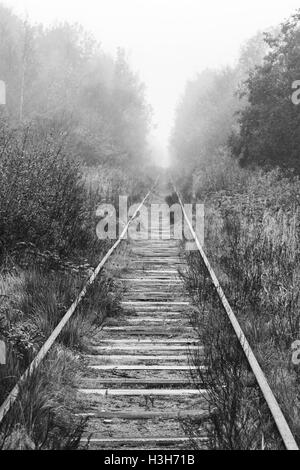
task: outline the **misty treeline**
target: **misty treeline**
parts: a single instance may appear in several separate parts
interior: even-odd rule
[[[40,25],[31,25],[0,4],[0,79],[6,83],[6,106],[0,106],[0,338],[6,344],[6,364],[0,367],[0,405],[77,296],[93,270],[112,244],[113,240],[98,240],[96,233],[96,209],[101,202],[115,203],[120,195],[128,195],[130,204],[139,200],[149,182],[142,169],[147,159],[146,139],[151,119],[151,111],[144,98],[144,86],[130,67],[123,50],[119,49],[116,58],[104,53],[99,44],[78,25],[60,24],[46,28]],[[72,449],[78,447],[86,421],[75,417],[77,380],[82,366],[79,352],[87,350],[89,339],[106,317],[120,311],[120,293],[110,273],[101,273],[64,329],[42,365],[22,387],[17,401],[0,425],[0,449]]]
[[[119,48],[116,59],[104,53],[99,43],[79,25],[60,24],[46,28],[41,25],[34,26],[16,16],[8,9],[0,5],[0,63],[1,79],[7,83],[7,111],[11,119],[28,122],[34,120],[45,121],[45,125],[50,122],[55,122],[62,132],[68,133],[72,141],[72,155],[91,165],[107,160],[111,163],[126,164],[140,158],[144,153],[151,112],[144,98],[144,87],[127,62],[125,52]]]
[[[231,154],[244,166],[262,166],[269,169],[278,166],[282,168],[291,168],[300,171],[300,138],[299,129],[300,117],[299,108],[291,100],[293,82],[300,78],[300,13],[298,12],[277,28],[265,33],[259,33],[248,41],[243,47],[236,65],[219,70],[206,70],[189,82],[178,106],[171,144],[177,163],[189,166],[196,166],[210,160],[221,146],[228,146]]]
[[[186,87],[177,107],[174,127],[172,132],[170,145],[174,163],[183,168],[189,173],[193,169],[206,164],[211,161],[220,148],[226,145],[233,132],[238,132],[238,112],[244,110],[246,103],[246,98],[240,95],[245,91],[245,81],[249,76],[249,72],[253,70],[255,66],[261,64],[265,55],[267,47],[262,33],[258,33],[243,46],[239,59],[234,67],[228,66],[218,70],[207,69],[197,75],[194,79],[187,82]]]
[[[236,66],[217,71],[211,70],[205,71],[189,83],[178,107],[172,142],[174,160],[180,169],[178,180],[185,200],[195,200],[205,204],[205,238],[204,247],[236,315],[297,440],[300,445],[299,391],[300,367],[295,358],[295,348],[300,337],[300,302],[299,289],[300,257],[300,219],[299,206],[300,184],[300,142],[299,138],[300,108],[291,102],[292,82],[300,78],[300,11],[268,34],[258,34],[245,45]],[[203,263],[197,254],[191,254],[188,258],[189,269],[186,280],[198,313],[196,324],[205,348],[209,379],[205,376],[211,408],[216,410],[209,422],[208,431],[211,447],[221,449],[281,449],[283,443],[236,340],[232,339],[233,332]],[[193,436],[200,431],[192,425],[189,430]]]

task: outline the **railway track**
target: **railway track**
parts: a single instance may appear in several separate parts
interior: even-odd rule
[[[126,289],[122,304],[124,315],[118,320],[118,326],[111,326],[109,321],[94,341],[91,353],[86,359],[89,371],[81,383],[78,391],[84,411],[81,415],[90,417],[88,427],[84,441],[89,441],[90,448],[103,449],[154,449],[158,448],[179,449],[190,449],[190,444],[181,427],[178,418],[183,417],[200,420],[206,420],[208,413],[204,385],[202,395],[191,382],[188,355],[189,350],[198,349],[196,335],[189,322],[189,302],[177,270],[185,267],[180,252],[179,241],[171,238],[154,240],[149,236],[147,240],[130,241],[130,265],[122,279]],[[165,203],[165,193],[152,193],[148,200],[149,203]],[[152,238],[158,238],[164,235],[159,225],[152,227]],[[205,448],[205,433],[201,439]]]
[[[180,418],[196,419],[199,430],[197,447],[205,449],[207,441],[204,423],[210,417],[206,399],[205,383],[193,384],[190,377],[191,366],[188,361],[189,351],[197,350],[201,353],[197,355],[202,361],[201,346],[189,321],[190,304],[178,271],[184,269],[185,263],[180,250],[179,242],[166,234],[159,224],[151,228],[151,237],[137,241],[122,241],[130,224],[143,204],[164,203],[167,192],[161,188],[149,191],[118,239],[101,261],[74,302],[56,327],[35,358],[0,408],[0,423],[19,396],[21,382],[30,379],[32,373],[39,365],[87,292],[88,286],[92,284],[120,243],[129,243],[130,253],[130,264],[119,280],[125,285],[126,292],[122,300],[123,314],[115,321],[108,319],[99,333],[94,337],[89,353],[85,355],[86,373],[78,385],[78,415],[88,417],[88,425],[81,445],[94,449],[191,449],[191,444],[180,424]],[[279,406],[215,275],[186,214],[179,193],[177,193],[183,214],[226,312],[272,415],[286,449],[298,451],[298,447]]]

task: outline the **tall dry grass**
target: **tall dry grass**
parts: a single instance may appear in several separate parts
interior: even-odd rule
[[[85,422],[74,418],[76,404],[75,395],[76,380],[81,369],[80,353],[88,348],[88,342],[107,316],[119,314],[119,292],[111,278],[103,275],[90,288],[86,296],[59,336],[52,350],[44,362],[22,386],[18,399],[0,426],[0,448],[27,448],[38,449],[43,448],[66,449],[78,447]],[[84,282],[82,275],[71,273],[51,273],[36,269],[7,275],[0,276],[0,333],[6,344],[7,351],[6,364],[0,368],[0,402],[2,403],[22,374],[76,297]]]
[[[299,243],[300,224],[299,211],[300,180],[292,175],[284,175],[278,169],[266,174],[260,171],[248,172],[237,167],[235,163],[224,156],[221,166],[212,165],[210,178],[208,168],[199,173],[193,184],[199,201],[205,202],[205,249],[229,300],[280,404],[296,438],[300,443],[299,384],[300,373],[299,367],[293,364],[291,345],[300,336],[299,289],[300,258]],[[215,318],[216,304],[204,303],[196,295],[195,304],[201,309],[207,311],[212,326],[203,338],[206,345],[211,371],[218,370],[218,361],[223,360],[225,354],[229,354],[228,366],[233,368],[238,352],[230,358],[229,352],[232,347],[229,331],[222,333],[222,314]],[[273,427],[269,433],[265,431],[270,418],[262,416],[259,421],[259,434],[264,436],[263,440],[265,448],[272,448],[274,444]],[[190,281],[205,276],[204,267],[192,257],[188,260]],[[256,424],[244,431],[243,442],[251,447],[259,448],[259,442],[252,443],[252,429],[256,429]],[[236,397],[236,406],[240,407],[248,387],[244,387]],[[222,441],[222,432],[215,443],[218,448],[228,448],[228,443]],[[257,406],[256,398],[249,397],[245,410]],[[217,405],[222,396],[222,390],[213,395],[212,405]],[[215,433],[225,425],[225,416],[218,425],[211,423]],[[222,345],[216,349],[218,353],[214,354],[212,345],[223,337]],[[245,448],[242,443],[234,440],[234,448]],[[206,287],[196,283],[193,288],[197,291]],[[237,415],[234,425],[239,425],[241,420]],[[214,380],[209,382],[210,386],[214,391],[215,375]],[[198,323],[199,329],[203,328],[202,323]],[[232,415],[228,405],[227,412]],[[277,446],[281,446],[276,438]]]

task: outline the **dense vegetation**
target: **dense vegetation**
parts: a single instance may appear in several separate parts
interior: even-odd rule
[[[259,164],[269,167],[279,166],[285,168],[294,168],[298,173],[300,168],[299,152],[300,146],[299,124],[300,120],[299,108],[291,101],[292,83],[300,77],[300,33],[299,28],[300,12],[281,25],[279,34],[275,35],[267,34],[265,40],[268,46],[269,52],[265,57],[262,65],[251,71],[249,77],[246,81],[244,93],[246,94],[249,105],[239,114],[239,131],[231,139],[231,147],[234,155],[245,165]]]
[[[205,170],[198,180],[197,199],[205,202],[205,250],[232,307],[281,406],[296,437],[300,439],[299,402],[299,367],[292,362],[292,343],[299,338],[299,235],[300,231],[299,204],[300,182],[298,178],[284,177],[278,169],[268,173],[257,170],[243,170],[227,155],[223,155],[221,161]],[[188,257],[189,270],[186,281],[198,313],[194,320],[207,354],[207,363],[211,372],[209,384],[211,408],[218,408],[218,413],[214,415],[210,432],[212,447],[231,449],[268,448],[282,448],[269,414],[263,406],[264,402],[254,385],[251,375],[238,345],[232,338],[233,332],[228,325],[228,320],[212,286],[206,269],[196,253]],[[233,384],[238,394],[225,394],[223,384]],[[253,425],[248,426],[249,418]]]

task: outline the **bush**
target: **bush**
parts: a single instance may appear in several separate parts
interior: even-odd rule
[[[0,175],[1,179],[0,198],[0,217],[1,221],[0,238],[2,260],[5,253],[9,253],[18,242],[30,242],[43,250],[48,249],[57,251],[61,255],[67,256],[78,247],[83,248],[89,243],[92,236],[92,227],[87,226],[92,204],[88,205],[89,200],[87,192],[84,186],[79,168],[66,154],[64,148],[66,141],[66,137],[50,127],[46,130],[34,124],[25,129],[14,130],[9,133],[1,122],[2,138],[0,142]]]

